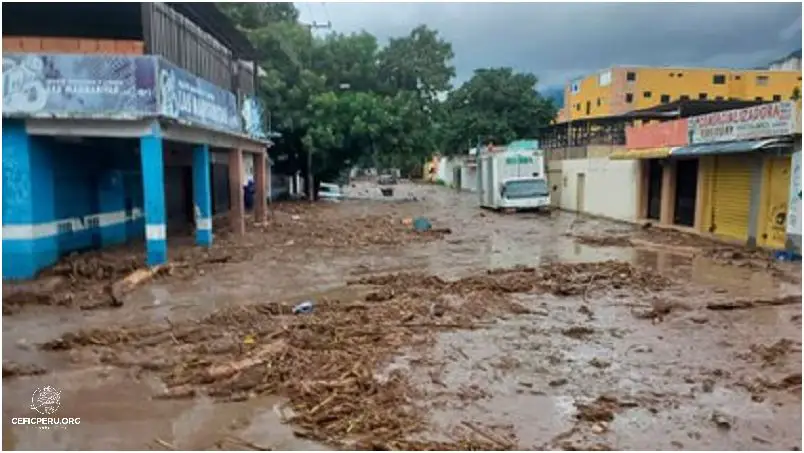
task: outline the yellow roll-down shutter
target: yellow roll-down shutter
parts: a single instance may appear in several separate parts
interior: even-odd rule
[[[712,194],[711,223],[713,227],[713,233],[724,238],[746,241],[748,237],[751,190],[751,169],[749,161],[742,156],[716,156],[712,176]]]

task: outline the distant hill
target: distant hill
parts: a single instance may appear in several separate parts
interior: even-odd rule
[[[559,108],[563,108],[564,104],[564,91],[563,87],[559,86],[554,86],[552,87],[547,87],[540,90],[540,94],[544,97],[551,100],[555,106]]]

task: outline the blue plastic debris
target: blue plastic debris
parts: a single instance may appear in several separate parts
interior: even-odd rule
[[[417,217],[413,222],[414,230],[421,233],[430,230],[432,227],[431,222],[427,219],[423,217]]]
[[[293,314],[304,314],[309,313],[313,311],[314,305],[312,301],[305,301],[293,307]]]
[[[794,252],[786,251],[776,251],[773,255],[774,259],[781,261],[800,261],[802,256]]]

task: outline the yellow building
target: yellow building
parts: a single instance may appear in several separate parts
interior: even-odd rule
[[[579,119],[623,114],[627,112],[681,100],[737,100],[782,101],[801,96],[801,71],[743,70],[702,68],[635,67],[613,67],[571,82],[565,87],[564,100],[565,106],[559,114],[558,121],[563,122],[570,118],[574,120]]]

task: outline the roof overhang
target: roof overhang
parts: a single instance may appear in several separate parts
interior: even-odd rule
[[[770,150],[784,149],[792,146],[792,137],[777,137],[771,138],[730,142],[711,143],[692,145],[673,149],[669,156],[674,157],[694,157],[706,155],[713,155],[743,153]]]
[[[667,147],[659,147],[655,148],[634,149],[614,152],[609,157],[609,159],[614,160],[652,159],[662,159],[670,157],[671,153],[675,148]]]

